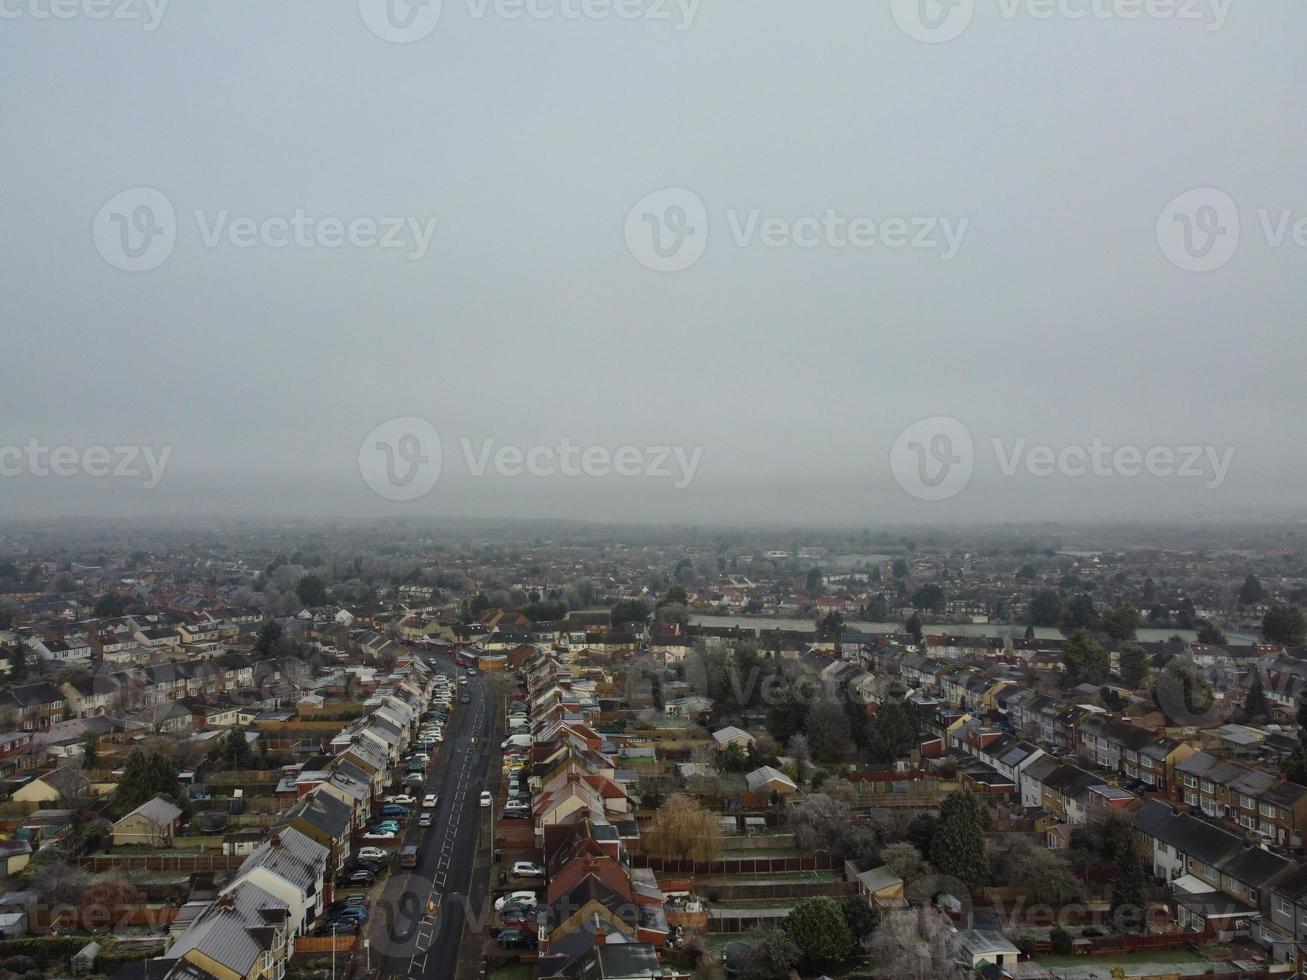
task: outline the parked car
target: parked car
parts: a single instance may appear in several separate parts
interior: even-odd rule
[[[342,874],[337,879],[336,883],[338,887],[350,887],[371,886],[375,880],[375,876],[372,872],[365,870],[358,870],[351,872]]]
[[[370,841],[393,841],[397,835],[397,831],[379,830],[370,830],[363,835],[363,839]]]
[[[493,802],[491,794],[487,791],[482,791],[480,795],[480,807],[490,807]]]
[[[352,921],[361,922],[366,921],[369,917],[368,910],[362,906],[353,906],[328,913],[327,917],[329,921]]]
[[[369,861],[352,861],[345,865],[341,872],[352,872],[362,870],[370,872],[375,875],[380,873],[384,867],[381,862]]]
[[[534,948],[537,943],[535,936],[517,929],[508,929],[499,933],[495,940],[502,948]]]
[[[531,862],[523,861],[518,861],[513,864],[512,869],[512,874],[519,877],[536,877],[541,878],[545,877],[545,872],[543,868]]]
[[[422,828],[430,827],[434,820],[434,811],[430,810],[425,810],[419,815],[418,826]]]
[[[510,919],[521,919],[529,921],[531,916],[533,916],[536,910],[523,904],[517,903],[511,903],[504,906],[500,913],[501,917],[506,921]]]
[[[328,922],[321,925],[312,930],[311,935],[318,938],[346,935],[354,935],[359,932],[360,926],[359,922],[342,921],[340,922]]]
[[[327,908],[325,913],[329,918],[353,910],[361,910],[366,913],[367,909],[368,899],[365,894],[355,894],[332,902]]]
[[[365,860],[373,860],[377,862],[385,862],[388,858],[388,853],[381,848],[364,846],[358,851],[357,858]]]
[[[398,831],[401,829],[401,824],[396,818],[386,818],[377,821],[372,824],[370,829],[374,829]]]
[[[514,820],[526,820],[531,818],[531,811],[528,809],[506,809],[501,815],[501,819]]]
[[[423,808],[430,809],[436,807],[438,802],[438,795],[434,793],[429,793],[424,796],[422,804]]]
[[[383,804],[410,805],[415,802],[415,798],[408,794],[399,794],[397,795],[391,795],[383,797]]]
[[[540,899],[536,898],[536,892],[530,891],[511,891],[506,895],[502,895],[494,901],[494,912],[501,912],[509,906],[522,906],[526,908],[535,908]]]

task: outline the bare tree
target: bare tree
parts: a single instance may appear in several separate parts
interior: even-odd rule
[[[882,849],[880,857],[887,866],[906,883],[914,880],[924,874],[928,867],[917,848],[909,843],[903,842],[890,845]]]
[[[651,827],[645,838],[645,850],[653,856],[685,860],[712,861],[717,856],[721,842],[721,830],[714,813],[708,810],[687,794],[674,794],[656,813]]]
[[[873,935],[871,943],[872,954],[884,975],[909,980],[965,980],[973,973],[958,961],[959,944],[957,935],[947,915],[933,907],[923,906],[914,910],[892,912],[886,915]]]
[[[807,773],[811,765],[812,753],[809,739],[806,734],[798,733],[791,737],[789,744],[789,751],[795,760],[799,785],[805,784],[807,779]]]

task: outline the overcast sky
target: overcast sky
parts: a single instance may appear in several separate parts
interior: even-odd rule
[[[160,12],[140,0],[110,0],[132,19],[95,19],[98,0],[65,0],[67,19],[45,18],[51,0],[0,0],[1,311],[7,355],[0,390],[0,506],[8,517],[66,514],[392,514],[855,523],[1298,513],[1300,507],[1307,225],[1307,130],[1302,126],[1307,5],[1239,0],[1160,1],[1135,20],[1144,0],[982,0],[973,14],[915,3],[616,0],[536,0],[535,14],[484,0],[444,0],[442,15],[361,0],[175,0]],[[99,446],[126,472],[125,445],[169,453],[159,474],[103,476]],[[593,451],[582,475],[567,476],[562,440]],[[26,446],[74,450],[50,476]],[[431,464],[431,431],[440,435],[439,481],[408,471]],[[513,464],[534,451],[535,476]]]

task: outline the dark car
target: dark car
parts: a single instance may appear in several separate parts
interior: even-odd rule
[[[356,922],[342,922],[329,922],[319,926],[312,931],[311,935],[315,937],[325,937],[343,935],[355,935],[359,932],[360,924]]]
[[[500,912],[501,917],[506,920],[511,919],[521,919],[532,914],[536,910],[523,903],[513,902],[504,905]]]
[[[506,809],[501,814],[501,819],[510,820],[523,820],[530,819],[532,815],[530,809]]]
[[[365,895],[352,895],[344,898],[333,901],[327,908],[327,913],[349,908],[366,907],[369,903],[369,898]]]
[[[331,922],[364,922],[369,918],[369,914],[366,908],[358,906],[353,908],[338,910],[328,914],[327,919]]]
[[[507,929],[500,932],[496,938],[496,942],[503,948],[534,948],[537,944],[536,937],[518,929]]]
[[[347,874],[343,874],[337,878],[337,886],[342,887],[350,887],[369,886],[373,884],[375,880],[375,876],[372,872],[364,870],[358,870]]]
[[[402,805],[386,805],[381,808],[380,814],[383,818],[394,817],[410,817],[412,812],[410,808]]]

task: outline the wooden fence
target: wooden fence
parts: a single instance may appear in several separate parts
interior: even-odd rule
[[[810,871],[838,870],[842,863],[828,855],[801,856],[781,858],[746,858],[719,860],[708,862],[677,859],[668,859],[642,855],[633,855],[633,863],[660,872],[696,875],[761,875]]]
[[[93,932],[105,929],[144,928],[153,930],[172,923],[179,913],[179,907],[175,905],[162,906],[134,906],[82,908],[73,909],[37,907],[29,911],[29,926],[36,930],[45,930],[57,923],[64,932],[73,927],[79,931]]]
[[[218,771],[206,774],[204,780],[205,786],[241,786],[245,784],[270,784],[275,787],[283,775],[279,768],[271,770],[236,770]]]
[[[143,872],[170,871],[180,873],[190,873],[206,871],[235,870],[245,860],[245,856],[216,854],[172,855],[161,852],[139,855],[101,855],[78,858],[78,863],[86,870],[93,873],[113,871],[124,872]]]
[[[845,881],[778,882],[762,882],[715,884],[711,882],[700,883],[695,892],[703,895],[710,901],[740,901],[796,898],[800,900],[813,897],[843,897],[857,893],[856,882]]]
[[[759,926],[763,928],[781,926],[790,909],[775,909],[750,911],[710,910],[708,931],[715,934],[724,934],[747,933]]]
[[[321,937],[301,937],[295,940],[295,957],[330,955],[334,946],[336,955],[350,955],[357,946],[357,937],[352,935],[340,935]]]
[[[1184,932],[1152,935],[1113,935],[1090,937],[1076,941],[1076,950],[1091,956],[1125,955],[1142,951],[1194,947],[1212,938],[1211,933]],[[1052,942],[1040,940],[1030,943],[1031,952],[1036,956],[1052,954]]]

